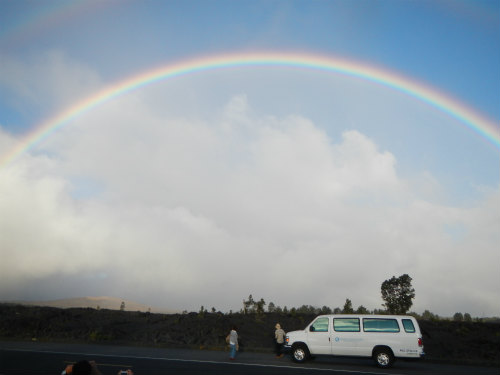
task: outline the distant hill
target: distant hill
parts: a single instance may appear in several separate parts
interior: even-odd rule
[[[88,308],[101,309],[120,310],[122,302],[124,302],[126,311],[135,311],[170,314],[179,313],[181,312],[178,310],[163,309],[134,302],[114,297],[101,296],[99,297],[86,297],[63,299],[44,301],[15,301],[15,303],[32,306],[44,306],[62,308]]]

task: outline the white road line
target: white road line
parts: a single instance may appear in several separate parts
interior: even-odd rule
[[[94,357],[107,357],[122,358],[148,360],[167,361],[187,362],[198,363],[213,364],[232,365],[251,366],[258,367],[279,368],[295,370],[300,370],[330,372],[341,372],[354,374],[373,375],[404,375],[404,374],[377,372],[372,372],[348,370],[317,368],[299,366],[277,365],[253,363],[249,363],[237,361],[232,361],[230,362],[222,361],[200,360],[192,359],[168,358],[162,357],[156,357],[136,356],[112,354],[99,354],[91,353],[69,352],[42,350],[19,349],[13,348],[7,348],[1,349],[0,350],[13,351],[54,354],[71,355],[78,355]]]

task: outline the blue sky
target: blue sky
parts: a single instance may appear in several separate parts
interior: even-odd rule
[[[371,309],[380,307],[380,283],[396,274],[410,273],[418,293],[413,310],[452,315],[458,311],[481,315],[499,315],[500,280],[493,265],[498,265],[500,156],[498,148],[443,112],[392,89],[350,77],[316,71],[272,67],[232,68],[178,77],[137,90],[82,115],[0,171],[0,191],[10,199],[0,200],[0,249],[10,261],[2,265],[1,299],[50,299],[89,295],[111,295],[170,308],[196,310],[200,305],[237,310],[241,299],[251,293],[280,305],[342,306],[346,297]],[[339,57],[392,71],[430,86],[466,104],[498,125],[500,121],[500,4],[495,1],[177,1],[41,2],[0,0],[0,155],[5,154],[27,133],[48,118],[107,85],[147,70],[192,58],[238,52],[277,51]],[[316,269],[300,270],[311,260],[320,258],[325,277]],[[329,282],[339,286],[339,291],[323,290]],[[120,270],[134,268],[126,280]],[[73,266],[65,267],[65,259],[75,259]],[[209,292],[225,286],[227,293]]]

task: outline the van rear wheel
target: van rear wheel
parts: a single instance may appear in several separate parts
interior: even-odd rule
[[[381,368],[388,368],[393,366],[395,360],[392,352],[389,348],[379,348],[374,351],[373,357],[377,366]]]
[[[307,348],[304,344],[297,344],[299,345],[294,345],[292,348],[292,359],[296,362],[300,363],[304,362],[308,359],[309,355],[309,352]]]

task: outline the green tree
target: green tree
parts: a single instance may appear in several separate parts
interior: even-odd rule
[[[326,306],[323,306],[320,311],[320,314],[331,314],[332,312],[331,308]]]
[[[320,310],[311,305],[303,305],[298,308],[297,309],[297,313],[304,314],[318,314]]]
[[[465,313],[464,316],[464,320],[467,322],[472,322],[472,318],[470,314],[469,313]]]
[[[369,312],[367,308],[366,308],[362,305],[360,305],[356,311],[357,314],[369,314]]]
[[[248,299],[246,302],[244,299],[243,304],[243,311],[245,314],[255,312],[255,307],[256,309],[255,302],[252,295],[250,294]]]
[[[433,313],[426,309],[422,315],[422,319],[425,320],[431,320],[436,321],[434,320],[439,320],[439,316]]]
[[[350,299],[346,299],[342,312],[344,314],[350,314],[354,313],[354,309],[353,309],[351,300]]]
[[[255,305],[256,312],[259,314],[263,314],[265,310],[265,306],[266,304],[263,298],[261,298],[260,301],[256,302]]]
[[[203,317],[207,311],[204,307],[203,304],[200,308],[199,313],[198,311],[198,316],[199,316]]]
[[[274,303],[273,302],[269,302],[268,307],[268,312],[271,313],[276,312],[277,309]]]
[[[464,320],[464,317],[462,313],[458,312],[454,314],[453,319],[454,321],[458,321],[460,322]]]
[[[413,299],[415,296],[415,291],[411,284],[412,279],[408,274],[404,274],[396,278],[394,275],[391,279],[383,281],[381,288],[382,297],[385,302],[383,305],[391,314],[404,314],[409,310],[413,303]]]

